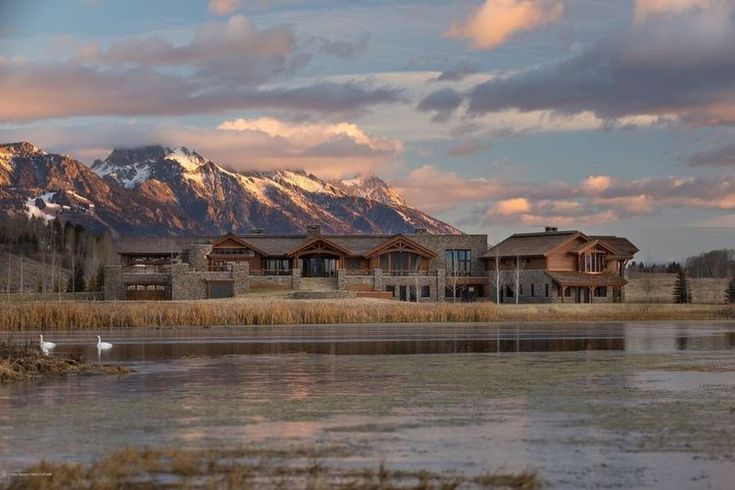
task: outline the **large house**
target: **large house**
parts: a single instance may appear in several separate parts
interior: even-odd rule
[[[122,240],[118,245],[120,265],[106,267],[105,299],[135,299],[178,300],[215,298],[239,296],[255,291],[279,289],[292,290],[297,297],[360,296],[383,297],[409,301],[441,301],[448,295],[465,301],[485,297],[488,276],[480,259],[487,251],[487,235],[434,235],[418,229],[414,234],[378,235],[324,235],[318,226],[310,226],[304,235],[271,235],[256,231],[247,235],[229,235],[213,238],[137,238]]]
[[[573,303],[624,302],[625,272],[626,265],[638,250],[628,239],[620,237],[586,235],[579,231],[560,231],[548,226],[544,232],[515,234],[495,245],[482,258],[486,263],[486,269],[489,273],[490,298],[501,303],[528,303],[569,302]]]
[[[184,300],[233,297],[268,290],[286,290],[296,297],[306,298],[359,296],[397,299],[406,301],[487,300],[508,303],[523,302],[612,302],[624,300],[625,266],[638,249],[626,239],[612,236],[590,236],[578,231],[559,231],[550,227],[544,232],[513,235],[488,250],[487,235],[438,235],[419,230],[412,234],[380,235],[326,235],[316,226],[310,226],[304,234],[272,235],[258,231],[245,235],[228,235],[208,238],[126,238],[118,243],[119,265],[105,267],[105,297],[109,300]]]

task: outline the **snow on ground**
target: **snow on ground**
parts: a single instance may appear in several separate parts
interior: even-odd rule
[[[25,204],[26,208],[26,215],[30,218],[42,218],[47,222],[51,221],[55,218],[56,214],[61,206],[51,201],[57,192],[47,192],[40,197],[46,205],[43,210],[36,204],[37,198],[31,198],[27,199]]]

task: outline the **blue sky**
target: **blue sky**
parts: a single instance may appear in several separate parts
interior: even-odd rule
[[[0,0],[0,141],[28,140],[50,151],[66,152],[89,163],[114,148],[156,143],[190,146],[221,165],[239,169],[303,168],[328,179],[375,173],[406,193],[409,202],[469,232],[486,232],[495,241],[509,232],[535,230],[547,225],[628,235],[642,250],[641,258],[669,260],[717,247],[735,247],[735,0],[498,0],[446,1],[230,0],[173,1],[54,0]]]

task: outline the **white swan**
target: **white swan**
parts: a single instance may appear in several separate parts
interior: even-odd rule
[[[101,341],[101,338],[98,334],[97,339],[97,348],[101,350],[110,349],[114,346],[110,343]]]
[[[51,342],[47,342],[43,340],[43,335],[40,335],[40,342],[39,344],[42,351],[47,351],[56,347],[56,344]]]

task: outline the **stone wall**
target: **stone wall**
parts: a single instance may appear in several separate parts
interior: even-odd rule
[[[254,288],[292,289],[293,289],[293,279],[291,275],[270,276],[264,275],[254,275],[250,277],[250,286]]]
[[[429,264],[429,271],[435,271],[441,269],[447,270],[447,266],[445,258],[446,250],[451,249],[457,249],[461,250],[466,249],[471,251],[472,268],[472,275],[484,275],[484,263],[479,259],[488,252],[487,235],[434,235],[426,233],[420,233],[415,235],[410,235],[409,238],[419,244],[434,251],[437,255]]]
[[[125,299],[121,279],[121,266],[115,265],[113,266],[104,266],[104,273],[105,278],[104,285],[104,296],[106,300],[121,300]]]
[[[212,249],[212,244],[191,244],[188,250],[188,261],[192,268],[197,271],[207,271],[209,267],[208,264],[207,255],[211,253]]]
[[[555,302],[558,296],[556,285],[552,280],[551,277],[542,270],[522,270],[520,276],[520,283],[522,287],[518,300],[519,303],[548,303]],[[501,271],[501,303],[516,303],[516,288],[514,275],[512,271]],[[497,297],[496,292],[496,286],[495,271],[488,272],[489,291],[488,296],[491,300],[495,301]],[[513,296],[507,296],[507,285],[513,290]],[[549,290],[549,295],[546,297],[546,289],[547,285]],[[532,284],[534,293],[532,296]]]

